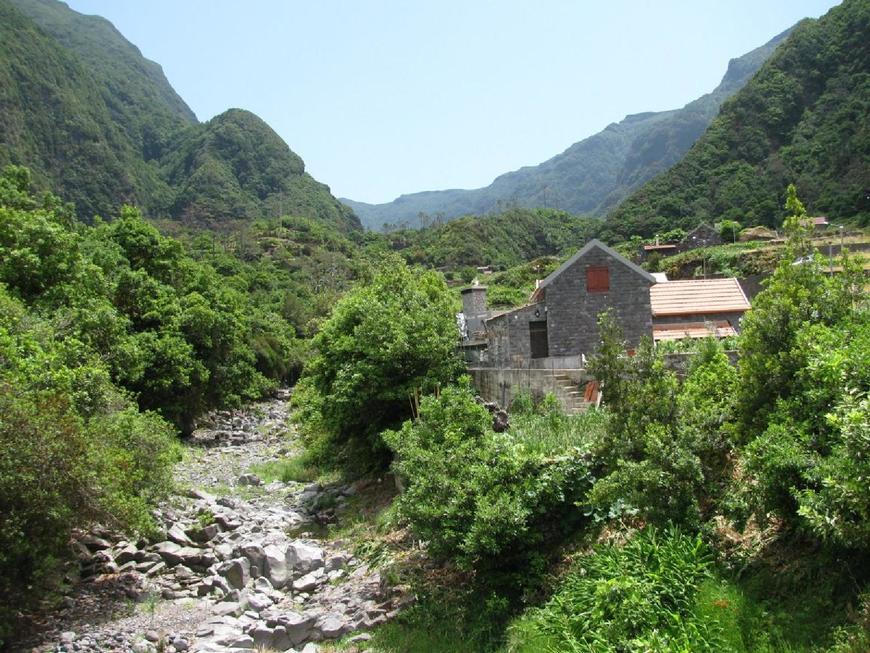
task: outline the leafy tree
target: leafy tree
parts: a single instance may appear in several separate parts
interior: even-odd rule
[[[311,431],[319,430],[337,444],[354,441],[371,454],[383,457],[385,453],[379,434],[384,428],[394,426],[412,415],[416,398],[454,380],[460,367],[456,355],[455,301],[439,274],[409,268],[396,260],[386,260],[376,271],[370,281],[356,285],[337,305],[314,339],[315,354],[305,367],[298,391],[305,421]]]

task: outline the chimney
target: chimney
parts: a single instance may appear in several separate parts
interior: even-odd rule
[[[487,311],[486,301],[487,287],[479,284],[475,284],[466,288],[461,291],[462,298],[463,312],[467,318],[475,317],[485,315]]]

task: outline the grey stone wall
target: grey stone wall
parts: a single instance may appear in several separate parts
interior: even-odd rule
[[[597,350],[599,339],[597,320],[599,313],[612,306],[626,338],[631,346],[636,346],[643,335],[652,335],[652,322],[649,289],[652,283],[599,248],[594,248],[547,284],[545,300],[547,315],[550,354],[554,356],[573,356],[584,354],[588,357]],[[610,291],[586,293],[586,267],[604,265],[609,267]]]
[[[591,378],[584,370],[576,369],[552,370],[508,368],[477,368],[471,367],[468,371],[480,396],[489,401],[493,401],[504,407],[509,407],[512,400],[520,392],[528,393],[538,399],[549,393],[558,394],[566,376],[581,389]]]
[[[486,322],[486,332],[489,345],[486,358],[487,364],[499,367],[525,367],[531,359],[531,352],[529,330],[529,322],[546,319],[546,313],[544,305],[540,303],[520,308],[506,314],[492,318]]]

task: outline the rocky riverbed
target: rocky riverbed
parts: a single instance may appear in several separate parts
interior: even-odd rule
[[[19,645],[16,650],[63,653],[88,652],[180,653],[184,651],[248,653],[259,651],[317,650],[317,643],[344,637],[367,639],[367,631],[391,618],[412,599],[399,588],[389,588],[379,572],[355,557],[344,542],[315,537],[361,486],[273,481],[266,483],[251,471],[254,465],[292,455],[298,446],[287,426],[288,393],[251,406],[242,411],[212,413],[186,446],[184,458],[175,471],[179,492],[158,510],[159,534],[148,541],[128,541],[119,534],[100,528],[77,534],[72,543],[77,562],[69,569],[70,589],[50,608],[34,618],[38,635]]]

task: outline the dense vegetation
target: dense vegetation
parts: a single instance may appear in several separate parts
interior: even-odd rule
[[[536,410],[525,396],[513,403],[510,430],[496,433],[491,416],[465,382],[445,383],[417,404],[417,392],[406,387],[408,422],[380,433],[402,490],[391,516],[425,544],[428,555],[445,569],[445,585],[420,579],[421,603],[375,636],[373,650],[453,650],[457,638],[473,650],[684,651],[861,651],[870,640],[866,598],[870,577],[866,561],[870,498],[863,481],[868,473],[870,315],[860,267],[846,254],[841,275],[830,275],[801,222],[807,213],[790,186],[786,208],[788,241],[774,274],[758,298],[736,343],[741,355],[736,366],[715,340],[701,343],[683,376],[667,368],[661,351],[646,340],[631,357],[610,314],[600,315],[601,345],[589,366],[604,391],[604,407],[578,416],[563,416],[552,397]],[[325,390],[309,383],[301,415],[305,428],[320,427],[344,405],[357,409],[358,385],[333,383]],[[319,339],[319,357],[353,361],[343,371],[350,379],[361,369],[376,380],[384,366],[378,355],[348,338]],[[369,420],[343,419],[344,435],[373,437]],[[403,346],[407,332],[400,329],[385,340]],[[849,604],[863,606],[853,622],[847,618]],[[406,274],[404,286],[427,286]],[[429,364],[450,360],[443,350]],[[386,300],[369,298],[368,305],[383,305]],[[450,307],[440,307],[446,325]],[[341,335],[357,331],[344,325]]]
[[[390,248],[399,252],[407,262],[462,273],[466,282],[478,273],[474,270],[478,266],[489,266],[497,270],[519,265],[541,256],[568,254],[580,248],[593,234],[598,222],[593,219],[574,216],[559,210],[511,208],[501,212],[483,216],[468,216],[443,224],[432,226],[422,230],[403,230],[391,231],[380,238],[373,235],[369,239],[374,242],[386,240]]]
[[[715,222],[725,217],[746,224],[778,225],[785,215],[776,197],[789,182],[799,185],[812,214],[826,214],[837,219],[856,217],[865,224],[870,218],[867,190],[870,186],[867,159],[870,148],[870,45],[866,36],[870,28],[870,6],[863,0],[846,0],[822,18],[801,24],[743,88],[724,104],[719,115],[685,157],[670,170],[645,185],[607,217],[608,234],[614,240],[634,234],[650,235],[676,226],[691,227],[701,220]]]
[[[0,0],[0,165],[11,163],[31,167],[35,183],[42,189],[51,189],[75,204],[79,217],[87,222],[95,215],[110,216],[121,203],[137,204],[148,216],[177,218],[198,226],[222,225],[232,220],[295,215],[321,220],[345,232],[360,228],[352,212],[305,172],[302,160],[261,120],[248,112],[231,110],[202,125],[168,83],[158,65],[147,60],[106,19],[78,14],[56,0]]]
[[[485,214],[512,206],[552,208],[579,214],[603,215],[639,186],[676,163],[704,131],[716,115],[722,102],[743,86],[786,36],[787,30],[759,48],[729,62],[728,69],[721,82],[713,91],[689,103],[681,109],[632,115],[571,146],[563,152],[538,165],[525,167],[499,176],[488,187],[472,190],[450,190],[423,192],[404,195],[389,203],[375,205],[343,199],[357,214],[368,229],[382,230],[385,224],[421,227],[421,214],[424,222],[437,218],[450,219],[471,214]]]

